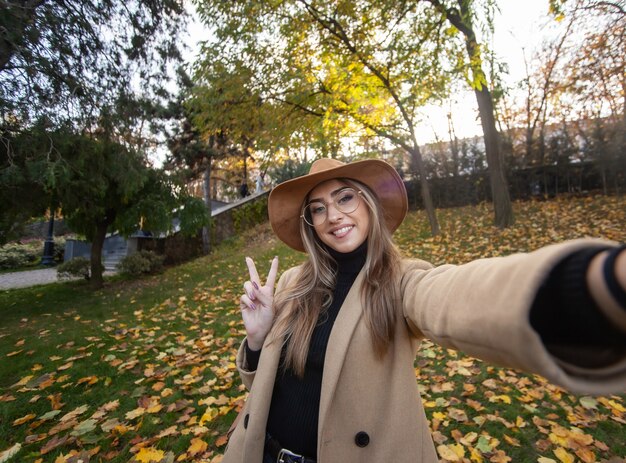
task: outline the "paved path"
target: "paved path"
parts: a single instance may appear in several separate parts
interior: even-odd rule
[[[41,269],[0,274],[0,290],[4,290],[16,288],[21,288],[58,282],[56,268],[45,268]],[[105,271],[103,275],[106,276],[114,274],[116,272],[109,271]]]
[[[0,290],[33,286],[51,283],[58,281],[56,268],[46,268],[40,269],[8,273],[0,274]]]

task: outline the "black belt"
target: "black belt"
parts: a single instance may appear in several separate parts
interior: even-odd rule
[[[295,453],[282,447],[279,442],[268,434],[267,433],[265,444],[265,452],[269,454],[278,463],[316,463],[316,460],[308,458],[304,456]]]

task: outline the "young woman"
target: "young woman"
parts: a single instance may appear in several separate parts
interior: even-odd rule
[[[390,237],[407,213],[407,195],[400,177],[390,165],[376,159],[345,164],[327,158],[315,162],[308,175],[278,185],[269,197],[269,217],[274,232],[286,245],[309,254],[306,263],[283,273],[274,292],[279,260],[274,259],[264,285],[251,259],[246,259],[251,279],[244,284],[241,306],[247,336],[238,354],[237,363],[243,382],[250,391],[222,462],[268,463],[273,462],[367,463],[408,462],[433,463],[438,461],[419,394],[414,371],[414,358],[421,338],[426,337],[437,343],[497,364],[537,373],[573,391],[603,394],[626,390],[626,250],[611,242],[587,239],[550,246],[531,253],[498,258],[482,259],[461,266],[446,265],[435,268],[427,262],[401,258]]]

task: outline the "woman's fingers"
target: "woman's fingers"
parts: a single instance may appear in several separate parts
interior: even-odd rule
[[[253,283],[247,280],[244,284],[244,289],[245,293],[251,300],[255,300],[257,297]]]
[[[259,276],[254,262],[250,257],[246,257],[245,259],[249,272],[251,282],[255,283],[259,286],[261,286],[261,284]]]
[[[272,292],[274,287],[277,274],[279,261],[277,255],[272,261],[270,269],[267,278],[266,285],[271,288],[272,288]]]
[[[240,307],[242,311],[246,308],[253,310],[256,310],[256,304],[245,294],[241,296],[240,301]]]

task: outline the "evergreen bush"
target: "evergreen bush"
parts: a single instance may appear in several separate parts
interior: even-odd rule
[[[152,251],[143,250],[125,257],[120,261],[117,267],[120,273],[131,276],[138,276],[144,274],[156,273],[162,270],[163,266],[164,256],[159,255]]]
[[[41,256],[42,248],[43,247],[35,245],[32,243],[10,243],[0,248],[0,269],[10,269],[30,266],[35,264]]]
[[[91,279],[90,278],[90,260],[84,257],[77,257],[61,264],[57,268],[57,278],[60,280],[73,278],[77,277],[81,277],[87,280]]]

